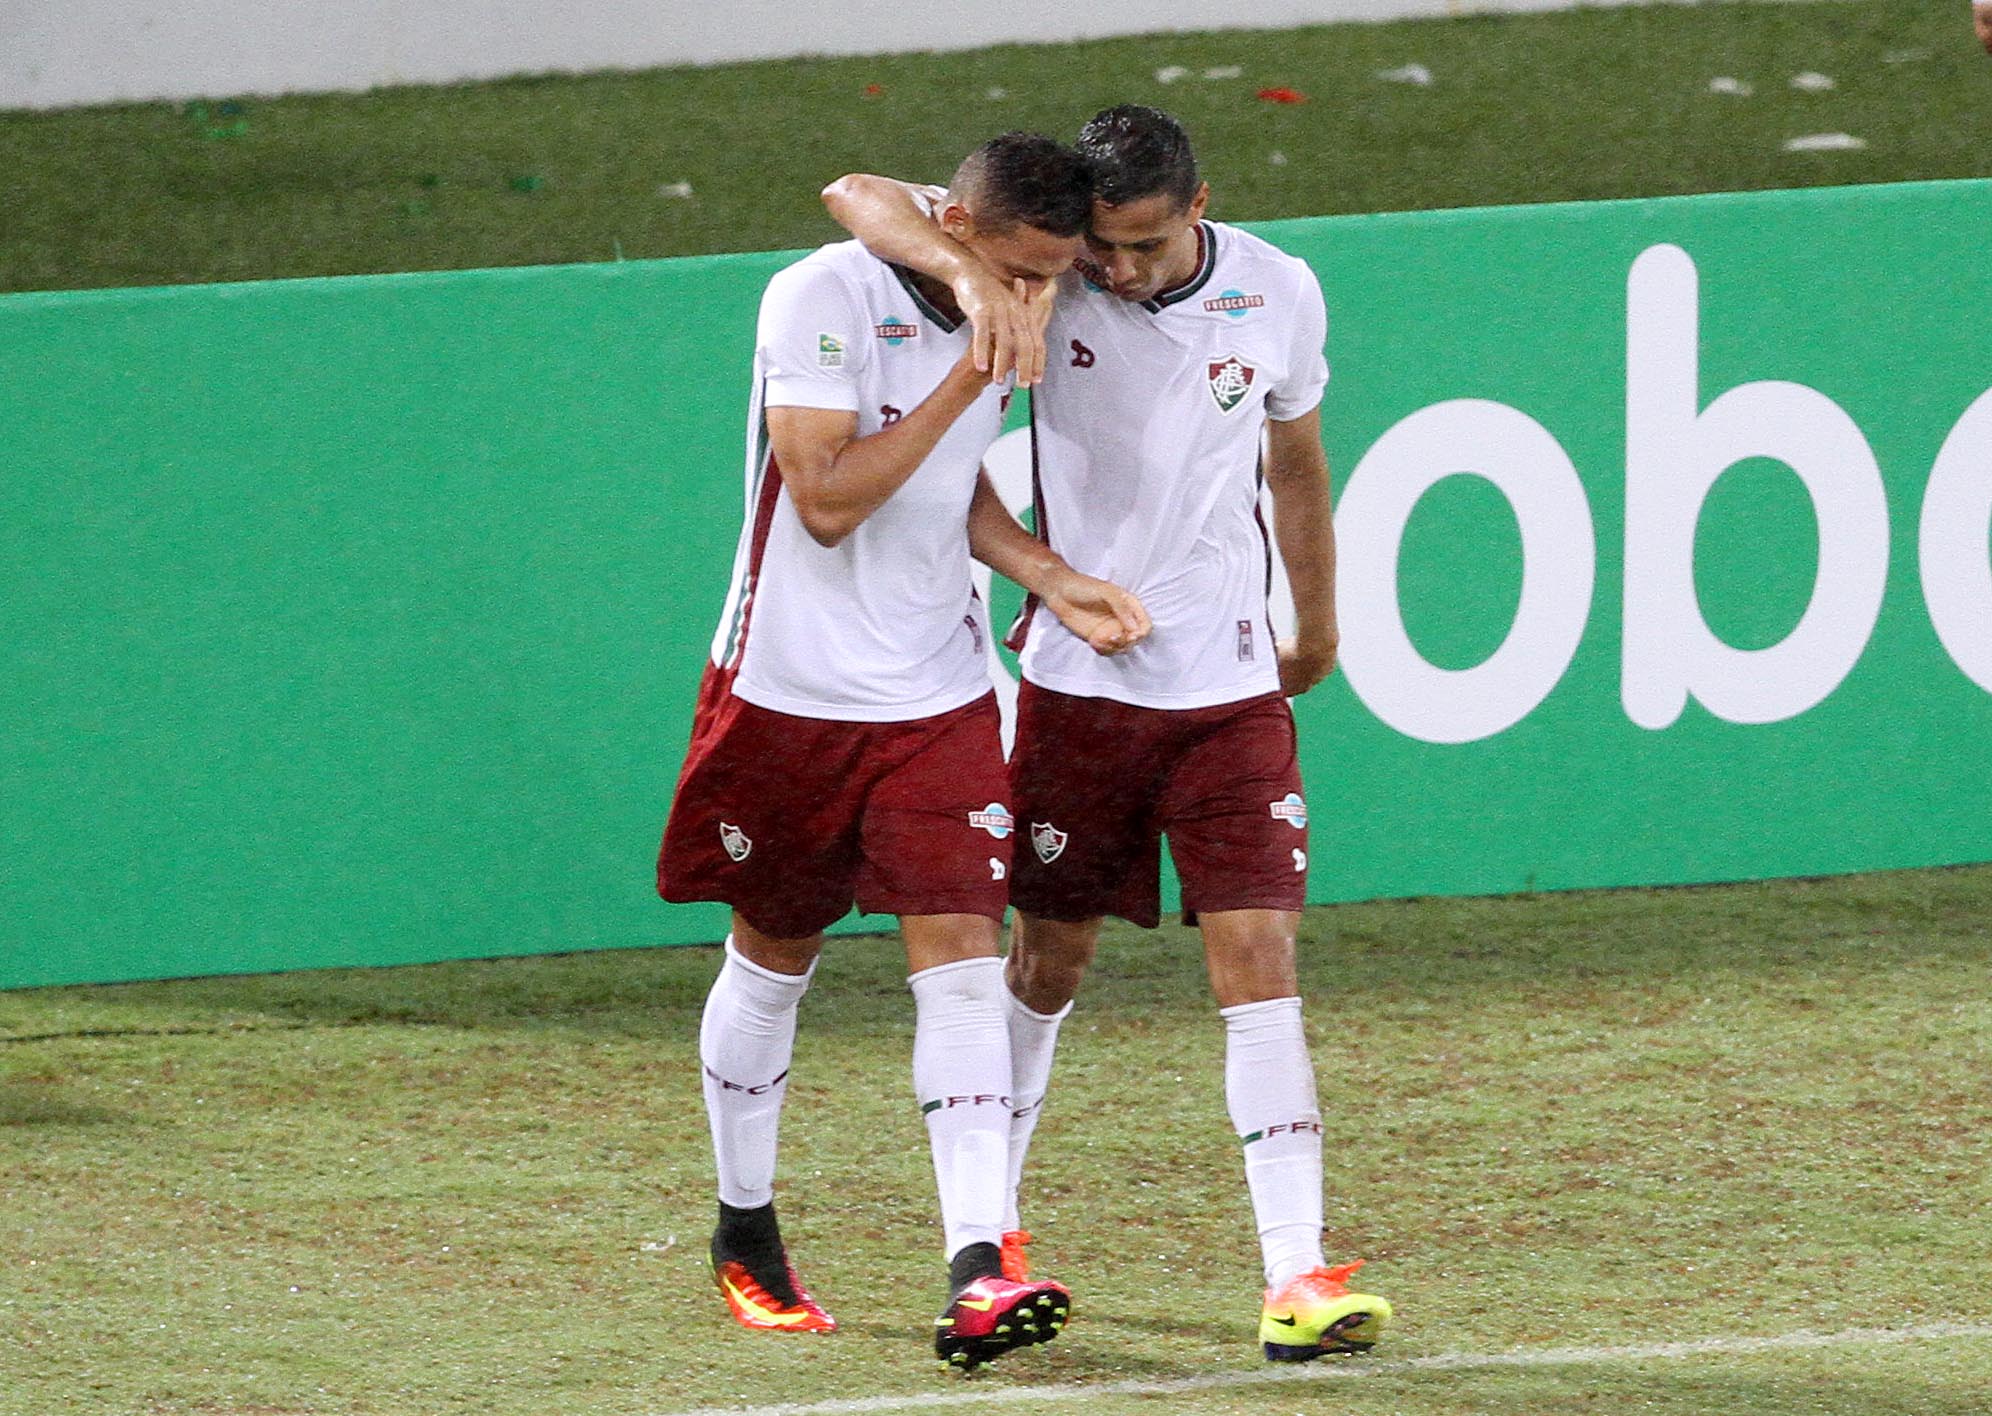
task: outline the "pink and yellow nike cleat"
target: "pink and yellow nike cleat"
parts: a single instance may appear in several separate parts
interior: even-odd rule
[[[1369,1351],[1393,1316],[1392,1304],[1378,1296],[1350,1291],[1346,1282],[1365,1262],[1359,1261],[1307,1271],[1266,1292],[1259,1334],[1265,1357],[1268,1361],[1302,1362],[1333,1354],[1353,1354]]]
[[[1014,1348],[1050,1341],[1066,1324],[1070,1310],[1070,1292],[1062,1285],[1048,1280],[1032,1283],[991,1276],[976,1279],[961,1290],[936,1322],[935,1351],[949,1365],[969,1371]]]

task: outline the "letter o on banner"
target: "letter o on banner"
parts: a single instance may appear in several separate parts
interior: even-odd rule
[[[1595,532],[1584,487],[1565,450],[1539,422],[1499,402],[1464,398],[1427,406],[1400,421],[1379,438],[1353,471],[1336,510],[1341,664],[1355,693],[1378,718],[1402,734],[1432,743],[1459,744],[1486,738],[1513,726],[1537,707],[1560,680],[1574,657],[1589,616],[1595,579]],[[1520,530],[1524,574],[1515,620],[1500,647],[1480,665],[1460,670],[1441,669],[1424,658],[1408,638],[1398,599],[1398,564],[1402,539],[1417,501],[1437,483],[1452,475],[1478,475],[1493,484],[1511,504]]]
[[[1938,638],[1953,661],[1978,686],[1992,693],[1992,553],[1988,553],[1988,531],[1992,529],[1992,390],[1985,391],[1967,409],[1945,441],[1934,464],[1922,505],[1919,535],[1919,570],[1926,607]]]

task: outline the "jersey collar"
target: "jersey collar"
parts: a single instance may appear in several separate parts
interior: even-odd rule
[[[922,316],[937,326],[942,332],[951,334],[960,328],[960,321],[950,319],[936,308],[920,291],[909,270],[897,264],[887,262],[888,266],[913,301]]]
[[[1211,279],[1216,263],[1216,234],[1208,221],[1199,221],[1197,229],[1199,248],[1199,257],[1196,269],[1188,279],[1169,290],[1161,292],[1142,303],[1150,312],[1156,313],[1197,293]]]

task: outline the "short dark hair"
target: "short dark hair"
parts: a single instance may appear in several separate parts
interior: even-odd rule
[[[1009,131],[982,144],[963,161],[950,183],[950,194],[969,210],[979,226],[999,233],[1021,223],[1063,238],[1083,234],[1090,216],[1093,191],[1091,164],[1075,150],[1041,134]]]
[[[1175,118],[1160,110],[1136,104],[1122,104],[1097,113],[1081,130],[1076,147],[1094,165],[1096,198],[1113,207],[1160,194],[1170,195],[1181,208],[1193,201],[1201,183],[1190,139]]]

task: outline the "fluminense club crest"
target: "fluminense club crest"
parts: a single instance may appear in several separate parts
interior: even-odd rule
[[[1031,826],[1031,841],[1037,856],[1046,864],[1053,862],[1061,854],[1069,839],[1068,833],[1059,830],[1049,823],[1033,822]]]
[[[721,821],[719,830],[722,844],[731,859],[736,863],[743,862],[751,852],[753,843],[738,826]]]
[[[1227,414],[1242,402],[1252,385],[1257,371],[1234,354],[1207,365],[1210,389],[1221,413]]]

